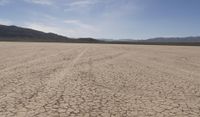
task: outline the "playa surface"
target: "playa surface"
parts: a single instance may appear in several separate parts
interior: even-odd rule
[[[190,46],[169,46],[147,45],[122,45],[118,44],[114,45],[106,44],[80,44],[58,43],[39,43],[5,42],[0,42],[0,116],[3,117],[146,117],[200,117],[200,47]]]

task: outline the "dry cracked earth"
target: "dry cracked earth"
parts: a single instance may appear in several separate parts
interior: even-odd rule
[[[98,44],[87,44],[41,43],[0,42],[0,117],[200,117],[200,47],[172,46],[134,45],[120,45]]]

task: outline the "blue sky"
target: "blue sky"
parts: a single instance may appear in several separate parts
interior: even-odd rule
[[[52,32],[64,35],[70,37],[87,37],[115,39],[142,39],[156,37],[173,37],[196,36],[200,36],[200,0],[0,0],[0,24],[11,25],[15,25],[40,30],[46,32]]]

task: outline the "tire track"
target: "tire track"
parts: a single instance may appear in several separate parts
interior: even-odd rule
[[[47,86],[48,87],[55,86],[59,84],[63,79],[64,77],[65,79],[65,77],[69,72],[75,65],[78,61],[84,54],[88,49],[89,48],[86,48],[79,53],[81,54],[77,54],[79,55],[70,63],[68,67],[62,70],[62,71],[55,75],[57,77],[52,80],[48,81]]]
[[[64,52],[59,52],[59,53],[47,55],[42,57],[36,58],[32,60],[26,61],[22,63],[16,64],[9,67],[3,68],[5,69],[0,69],[0,71],[1,73],[11,71],[13,69],[15,69],[19,67],[28,66],[30,64],[34,64],[43,60],[46,60],[48,58],[52,58],[53,57],[54,58],[58,56],[60,54]],[[74,49],[69,49],[68,52],[72,51]]]
[[[23,87],[34,84],[38,84],[34,82],[36,82],[40,79],[42,79],[44,83],[46,79],[47,81],[50,75],[58,73],[57,72],[57,69],[62,69],[63,63],[64,62],[59,60],[64,60],[63,57],[60,57],[61,54],[65,54],[67,55],[73,51],[75,50],[71,48],[72,49],[68,49],[65,53],[65,51],[58,52],[57,54],[52,54],[48,56],[44,56],[36,59],[35,60],[31,60],[27,62],[20,64],[16,65],[18,66],[9,67],[5,70],[2,71],[0,70],[0,79],[3,82],[0,82],[0,90],[1,92],[5,92],[4,89],[7,90],[7,91],[12,89],[12,87],[15,87],[15,90],[20,89],[18,88]],[[38,67],[34,71],[30,71],[30,69],[35,68],[33,67]],[[43,66],[47,66],[43,68],[48,68],[44,70],[43,71],[40,67],[42,67]],[[13,93],[11,92],[5,94],[8,95],[5,97],[9,97],[10,93]],[[68,59],[67,60],[64,64],[69,62],[70,61],[72,60]],[[33,82],[33,80],[29,78],[28,78],[29,76],[32,78],[36,78]],[[44,76],[38,79],[37,79],[37,77],[41,77],[39,76]],[[28,75],[28,77],[25,77],[23,76]],[[49,64],[47,63],[52,63],[53,61],[53,64]],[[24,85],[19,85],[22,84],[22,81]],[[80,47],[76,49],[81,49]],[[42,75],[45,73],[47,75]],[[25,79],[26,83],[24,81]],[[10,87],[9,89],[7,88]],[[47,77],[45,78],[43,77]],[[65,56],[64,57],[65,59]],[[3,76],[5,77],[2,77]]]
[[[52,79],[48,81],[39,88],[38,87],[38,91],[34,91],[36,92],[35,94],[37,95],[32,96],[32,98],[27,101],[30,101],[26,104],[25,104],[24,108],[19,109],[17,115],[20,116],[27,116],[35,115],[34,113],[30,114],[29,111],[37,110],[39,108],[37,107],[42,108],[46,105],[47,105],[51,102],[53,97],[62,92],[63,92],[62,86],[63,88],[64,82],[68,81],[66,79],[66,78],[70,78],[72,74],[70,71],[71,70],[72,70],[74,66],[80,59],[88,49],[89,48],[86,48],[82,50],[73,60],[66,68],[52,76],[53,79]],[[30,105],[38,105],[34,107],[33,107]],[[42,89],[43,89],[42,92],[38,92]],[[23,110],[26,109],[26,111]],[[36,115],[38,114],[37,112]]]
[[[87,62],[90,62],[99,63],[99,62],[112,60],[122,56],[126,54],[126,52],[119,52],[117,53],[111,54],[101,57],[103,56],[97,57],[99,58],[94,58],[88,61],[85,61],[78,64],[76,65],[84,65],[89,63]]]

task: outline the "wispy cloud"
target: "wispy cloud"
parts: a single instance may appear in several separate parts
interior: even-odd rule
[[[67,26],[67,30],[71,30],[71,32],[66,32],[66,34],[71,36],[74,37],[93,37],[102,30],[99,29],[99,28],[91,24],[85,23],[79,20],[71,20],[67,19],[69,20],[64,20],[65,26],[66,28]]]
[[[36,4],[45,5],[52,5],[53,3],[53,1],[51,0],[25,0],[23,1]]]
[[[81,13],[82,17],[86,16],[90,18],[91,18],[91,15],[96,15],[93,13],[97,13],[96,17],[116,17],[120,17],[122,18],[127,15],[131,15],[136,13],[140,11],[141,7],[134,2],[137,0],[118,0],[120,1],[112,0],[73,0],[75,1],[67,2],[66,6],[68,6],[63,10],[69,13],[74,13],[80,15]],[[93,20],[95,18],[94,16]]]
[[[93,37],[96,32],[97,34],[98,30],[96,28],[91,25],[80,22],[82,21],[76,20],[64,20],[64,21],[57,19],[53,19],[55,20],[51,20],[51,23],[40,21],[42,22],[37,21],[39,22],[29,21],[31,22],[25,22],[23,26],[26,27],[37,30],[45,32],[51,32],[67,36],[72,37]]]
[[[11,1],[9,0],[0,0],[0,6],[2,6],[7,4]]]
[[[86,11],[92,7],[94,5],[100,1],[98,0],[73,0],[75,1],[67,2],[66,6],[68,7],[66,8],[65,9],[64,11],[76,11],[81,12]]]
[[[69,29],[55,25],[47,24],[39,22],[27,22],[22,26],[29,28],[36,30],[37,30],[48,33],[54,33],[62,35],[74,37],[74,35],[76,32],[75,30]]]
[[[23,25],[26,27],[37,30],[45,32],[49,33],[48,32],[60,33],[60,29],[55,27],[56,26],[51,25],[43,24],[45,23],[33,22],[27,22]]]
[[[5,19],[0,19],[0,24],[7,25],[12,25],[12,21]]]
[[[83,0],[79,1],[75,1],[70,3],[69,6],[74,7],[78,7],[76,6],[80,7],[83,7],[94,4],[98,1],[95,0]]]
[[[67,24],[75,25],[77,28],[81,28],[89,30],[94,30],[92,31],[96,30],[93,26],[82,22],[79,20],[65,20],[64,23]]]

